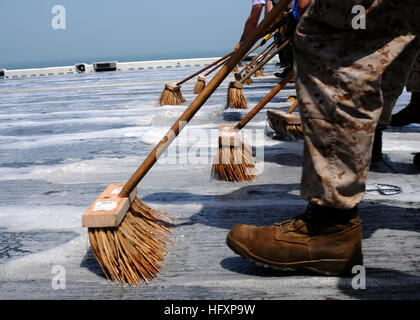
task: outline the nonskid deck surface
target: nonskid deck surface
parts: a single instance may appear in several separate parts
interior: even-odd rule
[[[195,96],[193,92],[195,79],[183,85],[181,90],[188,103],[183,106],[158,106],[157,101],[165,82],[177,82],[199,68],[178,68],[165,70],[154,70],[17,79],[5,79],[0,85],[0,299],[295,299],[345,299],[420,298],[420,196],[419,171],[412,166],[413,152],[420,152],[420,126],[413,125],[384,132],[384,150],[387,160],[371,169],[368,178],[368,190],[361,209],[364,231],[363,251],[366,270],[366,290],[352,289],[352,279],[272,270],[255,265],[235,255],[225,243],[228,230],[237,223],[268,225],[291,217],[302,212],[306,204],[299,196],[302,150],[302,142],[274,140],[263,132],[270,129],[266,122],[266,109],[287,110],[291,103],[286,97],[296,94],[294,84],[287,86],[248,126],[249,137],[262,133],[255,146],[261,172],[255,181],[241,184],[210,181],[211,166],[217,145],[219,124],[235,124],[248,110],[224,110],[228,84],[233,78],[232,74],[211,97],[158,164],[154,167],[138,186],[139,196],[143,201],[174,216],[173,241],[160,274],[150,285],[124,288],[108,283],[90,250],[86,230],[81,227],[81,215],[109,183],[124,183]],[[272,62],[264,70],[265,78],[255,79],[253,85],[243,87],[251,109],[278,82],[272,75],[280,69]],[[65,289],[55,290],[52,284],[54,275],[62,266],[65,271]],[[399,99],[396,111],[405,106],[410,96],[405,92]],[[200,158],[192,151],[200,149]]]

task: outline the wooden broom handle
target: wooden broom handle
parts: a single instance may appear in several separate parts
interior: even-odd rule
[[[191,79],[203,72],[214,66],[222,61],[226,60],[228,58],[233,55],[234,51],[233,51],[221,58],[208,65],[195,73],[191,75],[183,80],[176,83],[177,86],[181,85]]]
[[[273,51],[251,69],[251,71],[244,76],[239,82],[239,83],[243,84],[247,80],[258,70],[274,57],[278,52],[282,50],[285,46],[289,44],[290,40],[286,40],[282,45]]]
[[[168,147],[180,132],[193,117],[212,94],[220,85],[242,58],[263,35],[266,34],[270,27],[279,20],[283,18],[282,11],[292,0],[281,0],[267,16],[263,19],[246,40],[232,55],[228,61],[223,66],[199,95],[194,100],[174,124],[165,136],[156,146],[126,183],[118,196],[127,198],[129,195],[157,161],[159,157]]]
[[[293,78],[293,73],[292,70],[289,74],[271,90],[253,109],[233,128],[239,130],[243,128],[262,108],[264,108],[267,103],[271,101],[273,97],[289,83]]]
[[[206,77],[216,70],[222,65],[224,64],[226,59],[225,59],[218,64],[212,69],[205,74]],[[244,57],[243,56],[242,60],[246,58],[263,44],[261,43],[260,43]],[[265,40],[268,41],[273,35],[274,34],[269,34],[271,35]],[[274,43],[270,45],[271,47]],[[241,73],[243,71],[242,69]],[[255,57],[253,60],[254,61]]]
[[[269,53],[273,49],[276,43],[274,42],[273,42],[251,60],[239,73],[240,74],[242,74],[248,67],[253,65],[258,58],[263,55],[268,51]]]
[[[205,74],[205,76],[209,75],[210,74],[220,67],[226,61],[221,61],[218,65]],[[261,46],[263,45],[262,42],[261,43],[256,46],[256,47],[246,54],[246,56],[241,59],[243,60],[249,56],[251,54],[257,49]],[[269,37],[265,40],[267,41],[273,37],[273,33],[271,33]],[[252,63],[259,55],[257,57],[253,57],[255,58],[249,63]],[[241,74],[246,67],[240,72]],[[273,45],[274,43],[269,46],[269,47]],[[265,51],[267,48],[264,50]]]
[[[260,57],[255,57],[257,58],[256,61],[253,62],[253,64],[249,65],[248,71],[249,70],[258,64],[262,61],[267,57],[271,55],[271,57],[273,57],[275,56],[271,54],[279,47],[276,48],[276,44],[277,43],[273,42],[272,46],[269,51],[268,51],[263,55],[258,56]]]
[[[222,65],[226,62],[224,61],[222,61],[218,64],[212,69],[205,74],[205,76],[208,76],[209,75],[216,70]]]
[[[298,100],[296,100],[289,108],[287,112],[289,114],[291,113],[297,108],[298,104]]]
[[[265,39],[262,41],[253,49],[249,52],[248,52],[244,58],[242,58],[242,62],[245,59],[256,50],[263,45],[269,40],[273,37],[274,33],[271,33],[267,39]],[[253,61],[255,59],[254,57]]]

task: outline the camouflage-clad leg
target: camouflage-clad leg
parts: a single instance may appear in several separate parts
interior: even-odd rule
[[[387,128],[390,122],[393,109],[405,86],[410,87],[407,91],[411,91],[410,89],[416,88],[415,92],[420,92],[420,61],[416,62],[416,59],[419,52],[419,39],[409,44],[399,57],[395,59],[384,73],[382,77],[383,108],[377,127],[379,129],[383,129]]]
[[[416,61],[412,69],[406,85],[407,91],[414,92],[420,92],[420,52],[417,57]]]
[[[353,208],[362,200],[365,188],[365,180],[368,173],[374,132],[383,108],[382,76],[384,72],[415,40],[420,28],[420,8],[415,0],[402,0],[398,1],[386,0],[314,0],[298,26],[295,39],[295,64],[296,84],[304,133],[304,157],[301,190],[302,197],[310,202],[323,206],[345,209]],[[352,6],[361,4],[367,8],[366,29],[352,29]]]
[[[391,116],[391,112],[394,105],[389,105],[385,104],[383,113],[382,114],[379,123],[383,128],[388,122],[390,126],[395,127],[405,126],[414,123],[420,123],[420,49],[417,53],[417,58],[414,59],[415,63],[411,69],[406,85],[408,91],[411,91],[411,96],[409,104],[407,106]],[[389,98],[389,102],[393,103],[397,102]]]

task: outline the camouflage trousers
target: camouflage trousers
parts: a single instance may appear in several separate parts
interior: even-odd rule
[[[420,92],[420,51],[418,51],[416,61],[412,69],[407,82],[406,87],[407,91],[412,92]]]
[[[391,119],[392,111],[399,97],[402,93],[405,85],[408,92],[420,92],[420,49],[410,48],[413,47],[417,44],[414,40],[404,51],[388,68],[384,73],[382,77],[382,88],[384,104],[383,108],[377,127],[379,129],[386,129]]]
[[[367,174],[369,170],[374,133],[385,105],[391,106],[393,97],[399,96],[413,67],[419,47],[418,36],[420,29],[420,7],[417,0],[313,0],[297,28],[295,38],[295,80],[304,135],[304,156],[301,183],[301,194],[304,199],[315,204],[343,209],[353,208],[363,199]],[[366,28],[355,29],[353,23],[355,16],[351,9],[356,5],[363,5],[366,9]]]

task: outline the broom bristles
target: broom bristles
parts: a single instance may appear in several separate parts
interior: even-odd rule
[[[147,282],[155,278],[163,261],[165,255],[170,233],[168,228],[169,224],[164,212],[154,210],[146,205],[136,197],[122,222],[118,227],[108,228],[89,228],[88,230],[91,247],[94,254],[107,278],[112,281],[117,281],[124,284],[135,285],[140,285],[141,280]]]
[[[252,180],[256,178],[256,171],[251,148],[241,140],[238,146],[221,144],[219,138],[219,149],[214,163],[212,166],[212,178],[218,180],[234,182],[243,182]]]
[[[286,124],[285,126],[285,130],[288,134],[293,136],[298,140],[302,140],[303,138],[303,130],[301,125],[291,124]]]
[[[205,77],[203,76],[199,76],[196,83],[194,90],[194,94],[200,94],[205,87],[206,82],[205,81]]]
[[[166,84],[164,89],[160,97],[159,102],[161,106],[166,105],[180,105],[184,103],[186,101],[182,94],[180,88],[182,87],[175,85],[177,84]]]
[[[251,76],[249,76],[248,79],[247,78],[244,82],[244,84],[249,85],[251,85],[253,83],[253,79],[252,81]],[[246,73],[247,76],[251,71],[253,69],[249,66],[248,65],[245,69]]]
[[[229,86],[227,98],[227,106],[231,108],[242,109],[247,109],[247,101],[243,93],[242,85],[241,84],[232,82]]]
[[[274,117],[269,114],[267,119],[270,126],[276,133],[277,136],[281,139],[285,139],[302,140],[303,138],[303,132],[302,125],[300,124],[289,124],[284,120]]]

